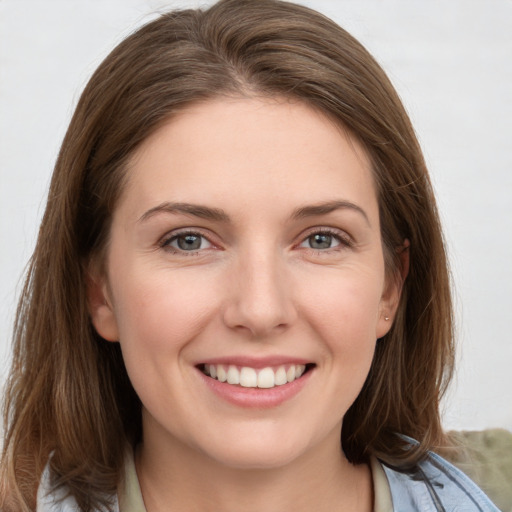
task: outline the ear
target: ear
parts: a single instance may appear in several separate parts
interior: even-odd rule
[[[106,340],[114,342],[119,340],[118,329],[111,298],[106,277],[95,269],[87,268],[87,296],[88,308],[91,320],[98,334]]]
[[[388,333],[392,325],[400,302],[403,286],[409,272],[410,260],[410,243],[408,239],[405,239],[403,245],[397,248],[399,260],[399,268],[393,277],[387,278],[386,286],[383,294],[381,300],[378,314],[376,335],[377,339],[381,338]]]

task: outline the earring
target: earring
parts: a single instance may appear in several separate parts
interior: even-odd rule
[[[385,321],[389,321],[389,317],[387,316],[385,316],[384,319]]]

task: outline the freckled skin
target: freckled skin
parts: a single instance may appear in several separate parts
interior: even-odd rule
[[[359,145],[330,121],[305,105],[284,100],[221,99],[193,106],[164,125],[139,148],[129,172],[129,181],[114,214],[107,265],[107,278],[96,282],[107,303],[96,307],[91,315],[98,332],[106,339],[120,342],[129,376],[143,403],[144,442],[139,467],[160,467],[164,472],[175,463],[184,472],[192,466],[219,480],[233,469],[281,471],[282,476],[293,465],[322,473],[322,466],[349,479],[355,470],[344,459],[339,446],[342,418],[358,394],[368,373],[377,339],[385,334],[391,324],[384,316],[392,317],[399,291],[386,287],[377,200],[368,159]],[[298,395],[273,409],[242,409],[215,396],[200,380],[196,366],[201,360],[232,355],[260,357],[277,355],[303,358],[316,365],[307,383]],[[162,212],[141,219],[145,212],[168,201],[222,209],[230,220],[202,218],[194,214]],[[347,201],[361,209],[341,208],[323,214],[293,217],[298,208],[336,201]],[[324,245],[316,247],[314,235],[320,231]],[[187,252],[183,232],[193,236]]]

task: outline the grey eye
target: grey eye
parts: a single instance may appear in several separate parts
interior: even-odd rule
[[[198,250],[201,246],[201,237],[194,235],[188,235],[182,236],[177,238],[177,243],[179,248],[183,250]]]
[[[303,244],[306,243],[310,248],[315,249],[328,249],[333,247],[339,245],[339,240],[335,237],[327,233],[315,233],[307,238]]]
[[[178,235],[172,238],[168,243],[169,246],[182,251],[195,251],[211,247],[211,243],[205,238],[202,235],[191,233],[184,234]]]

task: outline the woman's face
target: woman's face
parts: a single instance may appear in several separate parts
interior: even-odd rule
[[[399,292],[386,284],[376,193],[368,159],[359,144],[325,117],[301,103],[284,100],[220,99],[192,106],[160,128],[139,148],[129,169],[129,179],[113,218],[105,279],[97,278],[90,292],[91,312],[96,329],[105,339],[120,342],[128,374],[142,402],[144,442],[176,446],[233,467],[277,467],[339,441],[342,418],[359,393],[369,371],[377,339],[388,332]]]

